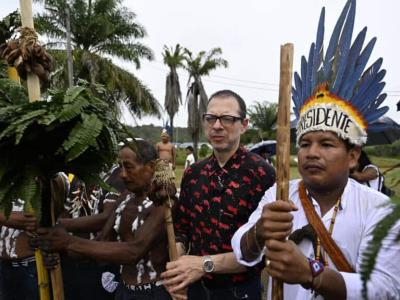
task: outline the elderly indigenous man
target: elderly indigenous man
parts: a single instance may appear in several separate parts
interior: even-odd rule
[[[58,223],[62,225],[68,232],[71,232],[80,237],[90,239],[100,238],[96,233],[100,231],[116,207],[116,201],[121,192],[126,190],[119,173],[121,169],[117,166],[110,170],[109,174],[104,178],[106,183],[115,188],[118,193],[112,192],[107,193],[98,187],[95,186],[89,187],[82,181],[75,176],[69,175],[71,186],[69,195],[66,202],[67,214],[62,218],[58,218]],[[100,300],[104,300],[113,299],[112,289],[108,288],[106,291],[102,284],[102,275],[106,272],[119,273],[119,265],[99,263],[92,259],[77,257],[73,255],[61,255],[61,263],[63,275],[65,300],[71,299],[75,300],[93,298]]]
[[[0,287],[3,299],[12,300],[18,300],[39,299],[39,294],[34,253],[30,248],[28,241],[29,237],[27,233],[35,231],[38,223],[36,217],[30,214],[27,214],[22,211],[24,202],[19,199],[13,204],[13,210],[8,218],[2,213],[0,213]]]
[[[176,151],[175,147],[170,141],[170,137],[166,130],[164,129],[161,135],[161,142],[156,143],[156,149],[158,153],[160,159],[164,160],[165,162],[169,163],[172,169],[175,169],[176,163]]]
[[[316,44],[312,44],[309,62],[302,58],[302,69],[312,74],[302,74],[302,78],[295,74],[295,88],[293,94],[296,114],[299,120],[297,125],[298,167],[302,180],[291,180],[289,187],[289,198],[293,202],[275,201],[276,193],[275,186],[266,192],[255,212],[251,215],[248,222],[235,233],[232,244],[236,257],[243,265],[250,266],[257,264],[265,253],[268,273],[273,277],[284,281],[284,299],[362,299],[362,285],[360,267],[367,246],[377,225],[390,211],[390,206],[381,206],[389,201],[386,196],[349,178],[349,170],[356,165],[361,149],[367,138],[367,124],[384,114],[388,108],[378,108],[385,96],[379,95],[383,87],[380,83],[385,72],[379,72],[381,58],[359,79],[372,49],[362,52],[363,59],[359,57],[366,30],[362,31],[350,49],[351,30],[355,15],[355,1],[350,0],[346,4],[334,31],[324,59],[322,53],[324,10],[321,15]],[[369,299],[400,299],[400,244],[394,241],[400,228],[397,223],[384,241],[376,262],[375,268],[367,285]],[[380,86],[377,91],[368,87]],[[338,53],[349,53],[345,58]],[[340,74],[341,70],[348,70]]]
[[[257,206],[265,190],[272,186],[275,180],[275,171],[264,159],[240,146],[240,136],[245,132],[248,125],[245,102],[240,96],[228,89],[214,93],[209,99],[206,112],[203,117],[203,127],[205,135],[213,148],[213,155],[202,161],[193,164],[185,171],[181,186],[181,190],[175,222],[176,236],[179,248],[182,254],[189,248],[188,255],[181,256],[177,261],[168,263],[167,267],[168,271],[163,274],[164,284],[169,286],[171,291],[182,290],[190,284],[188,291],[188,299],[260,299],[260,272],[263,266],[259,265],[253,268],[245,268],[237,263],[233,254],[230,242],[234,232],[246,221],[251,213]]]
[[[168,259],[167,240],[164,218],[164,207],[154,205],[150,199],[157,155],[155,148],[145,141],[138,140],[135,145],[123,147],[119,153],[119,162],[122,169],[121,175],[129,192],[121,195],[122,199],[115,211],[115,217],[108,220],[105,229],[111,228],[116,236],[117,242],[111,242],[88,240],[67,234],[62,227],[51,229],[42,228],[37,231],[41,234],[41,247],[46,251],[67,251],[98,260],[122,264],[121,271],[121,283],[117,289],[115,299],[155,299],[159,300],[171,298],[159,280],[161,272],[165,270],[165,266]],[[174,195],[175,190],[169,194]]]

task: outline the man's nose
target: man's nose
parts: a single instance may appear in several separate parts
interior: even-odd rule
[[[309,147],[307,153],[307,157],[313,158],[318,157],[319,157],[320,153],[320,148],[317,143],[312,143]]]
[[[223,127],[220,119],[216,119],[216,120],[212,127],[214,128],[212,129],[222,129]]]
[[[120,176],[122,179],[126,178],[127,175],[126,170],[124,167],[121,167]]]

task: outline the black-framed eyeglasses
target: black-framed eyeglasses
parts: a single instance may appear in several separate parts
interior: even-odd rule
[[[231,126],[237,121],[243,121],[244,118],[235,116],[227,115],[223,115],[219,116],[211,114],[204,114],[203,117],[203,121],[207,124],[211,126],[212,126],[217,122],[215,121],[219,120],[222,126]]]

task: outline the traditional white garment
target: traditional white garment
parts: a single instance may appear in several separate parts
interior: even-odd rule
[[[377,177],[374,179],[367,181],[369,182],[362,183],[376,190],[380,191],[382,187],[383,183],[383,178],[380,178],[379,170],[378,167],[372,164],[368,164],[370,165],[365,166],[363,170],[363,171],[367,169],[367,168],[371,168],[375,170],[377,174]]]
[[[377,224],[391,210],[386,206],[381,206],[389,200],[386,196],[365,186],[358,183],[354,179],[349,179],[342,196],[341,206],[338,212],[333,230],[332,237],[342,251],[348,261],[357,273],[351,273],[341,272],[346,285],[347,299],[362,300],[362,281],[359,273],[362,260],[362,255],[372,237],[372,233]],[[369,299],[400,299],[400,242],[393,242],[400,231],[400,222],[398,222],[385,240],[377,259],[375,267],[367,286]],[[242,265],[253,266],[262,259],[261,255],[256,261],[249,262],[243,261],[240,245],[241,238],[246,231],[253,226],[260,217],[263,206],[276,199],[276,184],[264,194],[257,208],[250,217],[248,222],[237,230],[232,239],[232,246],[237,259]],[[299,180],[291,180],[289,188],[289,197],[300,210],[293,212],[293,231],[299,229],[308,224],[298,193],[298,186]],[[320,296],[315,298],[311,291],[303,288],[299,285],[292,285],[284,284],[284,299],[296,299],[301,300],[310,299],[324,299]],[[298,245],[305,256],[313,258],[314,254],[312,244],[309,240],[304,240]],[[321,218],[326,228],[330,225],[334,207]],[[321,216],[319,204],[312,198],[317,214]],[[335,269],[329,257],[329,267]],[[269,293],[268,298],[272,298]]]
[[[187,155],[185,163],[185,168],[183,169],[186,169],[191,165],[194,163],[195,163],[195,158],[192,152],[191,154]]]
[[[21,230],[4,226],[0,226],[0,256],[4,255],[5,256],[14,259],[18,258],[16,251],[17,238],[23,231]],[[18,199],[13,202],[12,212],[23,212],[24,201],[20,199]]]

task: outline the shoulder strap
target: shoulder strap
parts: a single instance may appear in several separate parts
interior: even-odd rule
[[[378,179],[378,190],[381,191],[382,191],[384,183],[384,179],[382,174],[379,172]]]
[[[324,248],[327,252],[338,270],[340,271],[353,273],[355,272],[351,265],[349,264],[344,255],[340,249],[331,237],[325,227],[320,218],[316,213],[314,208],[312,204],[309,200],[307,196],[303,181],[299,182],[299,193],[300,199],[306,215],[308,221],[314,229],[319,237]]]

